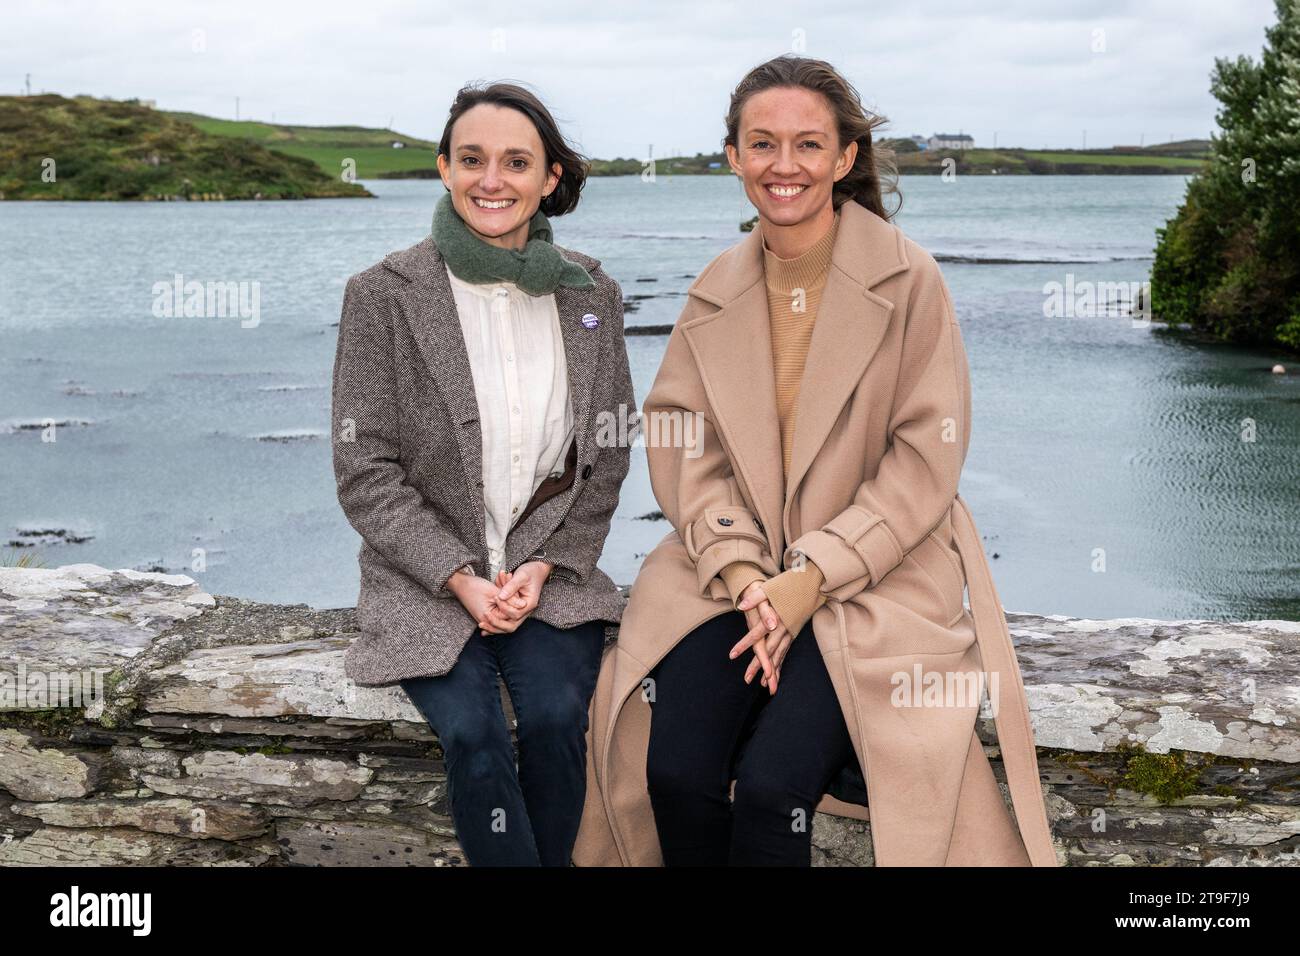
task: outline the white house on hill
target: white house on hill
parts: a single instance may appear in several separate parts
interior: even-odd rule
[[[974,148],[974,142],[973,137],[967,134],[959,134],[937,133],[929,138],[928,145],[930,149],[965,149]]]

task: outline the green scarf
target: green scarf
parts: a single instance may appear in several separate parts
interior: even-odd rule
[[[505,281],[512,282],[529,295],[542,295],[554,292],[559,285],[577,288],[594,288],[595,282],[582,266],[563,257],[553,244],[549,221],[539,208],[530,221],[527,244],[522,251],[500,247],[480,239],[466,224],[454,207],[451,194],[447,191],[436,205],[432,223],[432,238],[451,272],[464,281],[477,284]]]

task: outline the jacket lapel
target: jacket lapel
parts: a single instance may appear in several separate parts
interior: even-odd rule
[[[688,293],[720,308],[686,322],[682,327],[713,403],[718,426],[763,521],[772,554],[780,554],[792,536],[788,524],[791,502],[832,427],[882,342],[894,304],[872,292],[870,287],[907,268],[902,231],[850,199],[840,207],[841,219],[800,385],[790,476],[783,475],[779,420],[776,412],[771,333],[763,266],[761,227],[754,230],[716,267],[703,273]]]
[[[454,427],[460,460],[476,511],[476,527],[483,528],[485,520],[482,491],[478,486],[483,474],[481,422],[468,355],[445,263],[430,237],[414,246],[384,259],[385,266],[411,282],[400,296],[411,332]],[[589,312],[589,291],[560,286],[554,293],[564,347],[577,450],[577,472],[596,457],[588,441],[593,385],[603,337],[597,329],[587,329],[581,318]],[[600,264],[598,260],[564,248],[565,257],[577,262],[590,271]]]
[[[589,329],[583,324],[583,316],[591,312],[593,306],[590,291],[561,286],[554,293],[564,346],[577,449],[577,469],[581,470],[586,464],[593,464],[599,450],[589,446],[590,424],[595,373],[601,358],[601,344],[605,335],[598,327]],[[599,319],[603,322],[613,321],[611,316],[601,315]],[[577,258],[569,253],[570,258]]]

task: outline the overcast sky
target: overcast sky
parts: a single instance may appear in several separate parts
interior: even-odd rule
[[[889,117],[888,135],[970,132],[980,146],[1019,146],[1081,147],[1113,145],[1207,136],[1214,124],[1215,103],[1207,88],[1215,56],[1258,55],[1273,14],[1273,0],[997,0],[981,3],[934,0],[709,3],[705,0],[616,3],[556,1],[527,5],[513,18],[499,11],[515,4],[472,2],[397,3],[389,0],[90,3],[6,0],[0,38],[0,93],[18,93],[30,71],[32,90],[156,100],[159,107],[233,118],[238,95],[242,117],[301,124],[388,126],[414,136],[436,138],[457,87],[479,79],[523,79],[541,95],[577,146],[593,157],[664,155],[717,151],[730,92],[748,68],[791,49],[830,61],[854,83],[866,106]]]

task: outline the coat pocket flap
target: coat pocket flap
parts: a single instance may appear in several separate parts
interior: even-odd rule
[[[721,540],[744,539],[751,540],[763,550],[767,549],[767,540],[761,524],[749,509],[741,506],[707,508],[703,515],[687,527],[687,537],[688,552],[695,561],[711,546]]]

